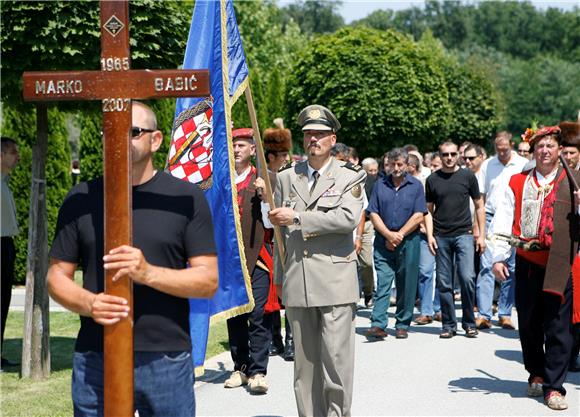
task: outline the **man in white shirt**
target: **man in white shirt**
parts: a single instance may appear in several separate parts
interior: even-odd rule
[[[481,171],[484,181],[484,188],[486,219],[486,229],[487,231],[495,214],[498,200],[507,186],[512,175],[521,172],[528,160],[520,156],[511,150],[511,140],[512,136],[509,132],[503,131],[497,134],[494,143],[496,155],[484,162]],[[475,323],[478,329],[491,329],[491,319],[493,315],[492,307],[495,283],[495,279],[493,273],[489,247],[481,257],[481,266],[476,285],[476,297],[479,315]],[[510,273],[508,277],[501,285],[498,303],[499,326],[508,329],[514,329],[511,319],[511,313],[514,303],[514,294],[515,254],[513,250],[507,262]]]
[[[0,161],[1,165],[1,221],[0,225],[1,237],[1,303],[2,307],[1,312],[1,341],[3,345],[5,327],[11,299],[11,295],[14,278],[14,268],[16,253],[13,238],[19,233],[16,214],[16,208],[13,197],[8,185],[10,174],[19,162],[20,158],[18,146],[15,140],[7,137],[1,137],[1,157]],[[2,357],[1,362],[2,369],[6,366],[18,365]]]

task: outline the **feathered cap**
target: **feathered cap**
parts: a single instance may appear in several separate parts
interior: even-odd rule
[[[292,139],[290,130],[284,128],[283,118],[276,118],[273,122],[276,128],[269,128],[265,130],[263,140],[265,150],[275,152],[289,152],[292,148]]]
[[[548,126],[536,129],[532,128],[528,128],[522,136],[522,140],[529,143],[532,148],[536,142],[544,137],[549,136],[554,136],[557,142],[560,143],[561,141],[561,131],[559,126]]]

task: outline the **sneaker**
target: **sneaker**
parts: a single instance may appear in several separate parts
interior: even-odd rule
[[[568,406],[564,396],[560,392],[553,390],[549,390],[544,399],[545,403],[550,409],[555,410],[564,410],[568,408]]]
[[[476,328],[482,330],[486,329],[490,329],[492,327],[491,322],[491,321],[486,319],[483,317],[478,317],[475,322],[476,326]]]
[[[255,394],[263,394],[267,393],[269,387],[265,375],[259,373],[254,375],[249,378],[248,386],[249,386],[250,393]]]
[[[532,397],[538,397],[543,396],[543,391],[542,387],[543,383],[543,378],[539,377],[535,376],[537,377],[533,377],[529,383],[527,390],[527,396]]]
[[[248,378],[245,373],[244,373],[240,371],[234,371],[226,381],[225,380],[224,387],[227,388],[233,388],[240,387],[240,386],[248,384]]]

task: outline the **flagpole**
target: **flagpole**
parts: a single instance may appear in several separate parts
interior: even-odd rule
[[[254,138],[257,152],[257,165],[259,176],[265,181],[265,186],[266,202],[268,203],[271,210],[275,208],[272,189],[267,169],[267,165],[263,148],[262,142],[252,95],[249,82],[245,91],[245,96],[254,134]],[[277,245],[278,251],[282,261],[284,260],[284,250],[282,236],[280,227],[275,225],[274,228],[274,235]]]

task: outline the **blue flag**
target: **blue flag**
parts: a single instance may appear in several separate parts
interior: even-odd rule
[[[168,168],[173,176],[199,185],[204,191],[213,215],[215,237],[218,255],[219,275],[219,286],[216,294],[212,300],[190,299],[190,321],[193,349],[192,353],[197,375],[202,374],[210,321],[232,317],[253,310],[254,303],[251,291],[250,276],[246,268],[234,175],[234,162],[231,135],[231,109],[236,100],[244,91],[248,83],[248,68],[231,0],[204,1],[196,0],[183,65],[183,69],[209,69],[211,96],[206,98],[186,98],[177,100],[176,112],[168,158]]]

